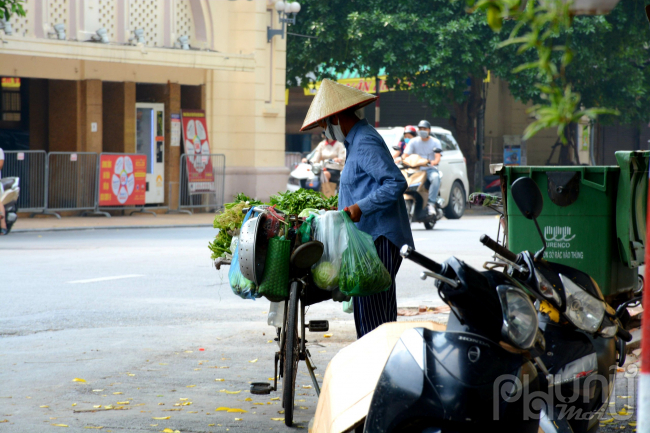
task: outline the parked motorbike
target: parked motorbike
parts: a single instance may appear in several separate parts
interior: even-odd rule
[[[9,177],[0,179],[1,188],[0,189],[0,201],[3,205],[5,209],[5,215],[8,233],[9,233],[17,219],[18,205],[17,206],[20,190],[18,177]]]
[[[322,191],[322,184],[321,175],[324,169],[327,170],[338,170],[339,173],[343,168],[340,164],[335,162],[332,160],[327,160],[319,163],[303,162],[298,163],[294,169],[290,174],[288,185],[288,190],[296,190],[300,188],[309,189],[316,191]],[[338,193],[338,182],[329,181],[335,186],[335,193]]]
[[[526,417],[526,399],[511,397],[522,393],[529,395],[541,389],[537,370],[546,371],[540,357],[546,347],[539,328],[535,308],[528,295],[504,273],[491,270],[479,272],[453,256],[440,265],[405,245],[401,250],[402,256],[424,267],[423,278],[434,277],[441,299],[451,307],[452,312],[445,332],[432,331],[425,328],[416,328],[406,331],[394,347],[378,380],[364,427],[364,432],[474,432],[479,431],[538,432],[539,420],[535,417]],[[499,392],[495,392],[495,383],[499,384]]]
[[[435,223],[443,217],[442,203],[439,195],[438,201],[435,205],[435,213],[429,213],[428,206],[428,199],[430,182],[428,181],[426,171],[419,169],[426,160],[418,155],[411,155],[407,158],[401,159],[397,164],[402,173],[407,181],[408,187],[404,195],[410,222],[422,222],[427,230],[433,229]],[[442,180],[443,173],[439,171],[439,176]],[[437,154],[442,150],[436,149]]]
[[[616,366],[623,366],[626,355],[625,345],[633,338],[624,328],[620,320],[620,314],[607,304],[597,284],[587,274],[569,266],[546,261],[543,257],[546,245],[537,221],[542,209],[543,200],[540,190],[531,178],[520,178],[512,184],[512,193],[515,203],[525,217],[534,221],[544,246],[535,255],[528,251],[515,254],[486,235],[481,236],[481,242],[495,252],[497,258],[506,265],[505,272],[522,285],[537,298],[538,322],[546,343],[546,352],[540,356],[550,375],[541,377],[542,387],[555,390],[547,394],[546,403],[548,409],[541,421],[541,427],[546,432],[588,432],[596,430],[600,419],[605,412],[614,387]],[[492,208],[499,205],[500,198],[481,195],[470,200]]]

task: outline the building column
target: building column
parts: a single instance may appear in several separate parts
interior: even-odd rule
[[[81,96],[80,100],[81,104],[81,151],[100,153],[104,150],[102,144],[103,117],[102,113],[103,109],[102,102],[102,80],[93,79],[91,80],[85,80],[81,81]]]
[[[135,153],[136,149],[135,133],[136,125],[136,87],[134,82],[102,82],[103,98],[103,111],[102,115],[103,123],[106,127],[103,128],[103,151],[107,152],[122,153]]]
[[[169,82],[166,87],[164,102],[165,104],[165,177],[167,184],[165,191],[165,202],[169,207],[169,209],[177,209],[179,205],[178,201],[179,197],[180,165],[181,146],[171,146],[171,114],[181,114],[181,84]]]
[[[76,152],[81,151],[81,100],[80,81],[66,80],[49,80],[49,151]]]

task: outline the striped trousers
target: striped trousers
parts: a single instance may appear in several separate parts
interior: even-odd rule
[[[384,323],[389,322],[395,322],[397,319],[397,310],[395,278],[402,262],[402,258],[399,253],[399,248],[390,242],[387,238],[381,236],[374,242],[379,257],[391,276],[392,283],[389,290],[369,296],[359,297],[353,297],[355,325],[358,339],[362,337]]]

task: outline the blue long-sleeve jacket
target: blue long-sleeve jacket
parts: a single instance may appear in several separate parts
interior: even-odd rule
[[[384,236],[398,248],[406,244],[414,246],[410,225],[403,194],[407,188],[406,181],[394,162],[385,142],[375,129],[368,124],[367,120],[363,119],[356,123],[348,134],[344,143],[347,150],[347,157],[340,181],[339,196],[339,210],[357,203],[363,213],[357,227],[372,236],[375,240],[380,236]]]

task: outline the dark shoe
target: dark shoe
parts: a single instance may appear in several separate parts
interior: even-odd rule
[[[0,235],[4,235],[3,236],[8,234],[8,229],[6,229],[2,228],[1,230],[0,228]]]

